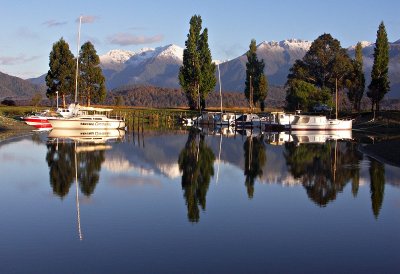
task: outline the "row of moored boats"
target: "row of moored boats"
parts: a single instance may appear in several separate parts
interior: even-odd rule
[[[261,116],[252,113],[238,114],[234,113],[208,112],[193,118],[185,118],[182,122],[186,125],[206,124],[221,125],[226,125],[240,127],[258,127],[267,130],[345,130],[352,130],[352,119],[330,119],[323,115],[306,115],[298,113],[293,114],[282,112],[272,112]]]

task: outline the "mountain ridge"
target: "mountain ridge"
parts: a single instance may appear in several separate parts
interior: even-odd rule
[[[183,53],[183,48],[173,44],[152,48],[144,48],[138,51],[120,50],[116,49],[99,56],[101,61],[101,67],[106,78],[106,86],[110,90],[123,86],[132,85],[151,85],[169,88],[179,88],[178,75],[180,66],[182,65]],[[281,86],[285,84],[290,68],[297,59],[302,59],[311,46],[312,41],[292,38],[280,41],[263,41],[257,45],[257,54],[259,58],[264,60],[265,66],[264,72],[267,76],[270,85]],[[219,63],[221,75],[222,89],[225,91],[243,92],[247,58],[244,52],[243,54],[233,59],[222,62],[217,60],[214,62]],[[390,44],[390,52],[389,75],[391,83],[391,91],[386,95],[390,98],[400,97],[395,91],[400,88],[400,39]],[[367,86],[370,81],[370,77],[373,61],[374,42],[362,41],[363,48],[364,70]],[[355,45],[347,48],[350,56],[354,57]]]

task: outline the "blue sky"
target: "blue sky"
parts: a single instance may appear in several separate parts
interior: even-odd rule
[[[67,41],[73,54],[77,52],[77,18],[81,15],[86,16],[88,22],[82,25],[82,34],[81,43],[90,40],[94,45],[99,56],[112,49],[137,50],[146,47],[155,47],[173,44],[183,47],[189,27],[189,20],[193,14],[201,15],[204,27],[209,29],[209,43],[213,59],[225,60],[234,58],[244,53],[253,37],[259,43],[263,41],[279,41],[292,38],[314,41],[320,34],[329,33],[340,41],[344,48],[353,45],[360,41],[375,41],[379,22],[384,21],[390,43],[400,39],[400,1],[384,0],[377,1],[367,0],[338,0],[334,1],[310,0],[297,1],[293,0],[264,1],[230,0],[177,0],[129,1],[115,0],[109,1],[83,0],[55,1],[10,0],[1,2],[2,15],[0,19],[1,32],[0,39],[0,72],[23,78],[36,77],[47,72],[50,52],[53,44],[62,37]]]

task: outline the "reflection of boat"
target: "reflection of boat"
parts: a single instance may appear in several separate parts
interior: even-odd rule
[[[285,143],[293,141],[291,135],[285,132],[273,132],[269,133],[265,133],[265,137],[264,142],[270,145],[284,145]]]
[[[49,134],[49,138],[67,138],[83,142],[93,142],[100,143],[105,142],[111,140],[122,139],[125,135],[125,131],[123,130],[114,129],[92,130],[65,129],[56,129],[51,130]]]
[[[339,130],[337,131],[295,131],[291,133],[291,136],[293,140],[296,144],[309,143],[324,143],[328,140],[331,140],[352,139],[352,131],[350,130]]]
[[[290,125],[290,130],[347,130],[352,130],[352,120],[331,119],[327,119],[326,116],[322,116],[300,115],[295,115],[294,119]]]

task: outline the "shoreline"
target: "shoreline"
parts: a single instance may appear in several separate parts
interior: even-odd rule
[[[6,141],[13,138],[31,134],[34,129],[34,127],[28,125],[21,121],[6,117],[0,115],[0,142]]]
[[[360,144],[360,152],[379,161],[398,167],[400,167],[400,136],[398,127],[388,129],[387,126],[379,123],[371,123],[365,128],[361,129],[356,126],[352,129],[361,133],[372,134],[380,137],[393,135],[391,139],[386,139],[374,144]],[[0,116],[0,142],[6,141],[18,137],[31,134],[35,128],[15,119],[2,116]]]

